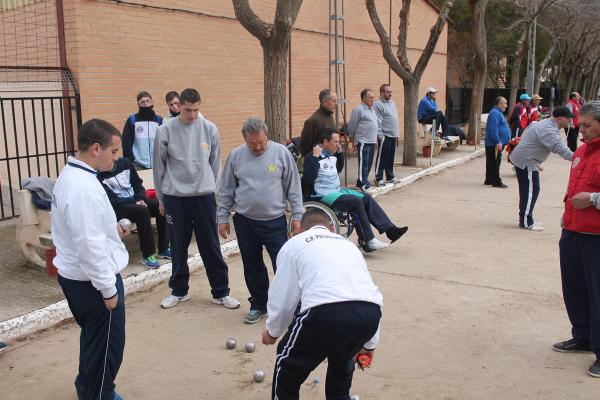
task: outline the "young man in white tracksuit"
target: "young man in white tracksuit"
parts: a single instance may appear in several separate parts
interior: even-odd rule
[[[327,215],[321,210],[312,208],[306,211],[302,219],[303,232],[289,240],[281,249],[277,258],[278,269],[269,290],[268,305],[268,317],[262,339],[264,344],[274,344],[280,336],[284,334],[278,345],[272,387],[272,400],[298,399],[300,386],[312,371],[324,360],[328,360],[325,392],[328,400],[347,400],[352,382],[355,355],[365,353],[372,357],[379,340],[379,322],[381,317],[382,295],[373,282],[362,254],[352,242],[333,232]],[[300,313],[294,314],[300,301]]]
[[[121,145],[120,132],[107,121],[92,119],[81,126],[78,133],[78,157],[69,157],[67,164],[61,172],[54,187],[52,202],[52,239],[57,251],[54,263],[58,271],[58,281],[68,302],[69,307],[76,321],[81,328],[79,366],[79,372],[75,382],[78,400],[122,400],[116,392],[114,382],[122,361],[125,342],[125,315],[123,282],[119,272],[128,265],[129,255],[121,239],[127,233],[120,228],[107,194],[96,177],[97,171],[111,171]]]

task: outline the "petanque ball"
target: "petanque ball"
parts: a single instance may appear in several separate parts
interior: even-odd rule
[[[313,383],[316,384],[320,383],[320,379],[318,377],[314,377],[313,379]]]
[[[230,350],[235,348],[237,343],[236,344],[236,340],[233,338],[229,338],[227,339],[226,340],[225,345],[227,349],[231,349]]]
[[[132,223],[129,219],[125,218],[122,219],[118,221],[118,223],[124,231],[125,230],[130,230]]]
[[[253,353],[254,352],[256,348],[256,344],[253,342],[249,342],[245,344],[245,351],[249,353]]]
[[[355,395],[357,394],[353,395],[352,395],[350,399],[353,400],[360,400],[360,399],[359,395]]]
[[[253,378],[255,382],[261,382],[264,380],[265,376],[265,375],[264,371],[260,370],[258,370],[253,373]]]

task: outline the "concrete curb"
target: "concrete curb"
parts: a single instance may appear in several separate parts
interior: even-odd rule
[[[56,303],[0,323],[0,338],[4,341],[9,341],[29,335],[41,330],[50,328],[73,316],[65,299]],[[447,168],[460,165],[483,155],[486,150],[482,148],[471,153],[466,156],[430,167],[405,177],[393,185],[387,185],[383,187],[374,187],[372,195],[375,197],[406,186],[423,177],[437,173]],[[171,263],[167,263],[155,270],[148,270],[124,279],[124,283],[126,294],[130,294],[153,287],[167,280],[171,274]],[[224,257],[238,253],[237,239],[220,245]],[[201,257],[197,254],[188,259],[191,273],[204,266]]]

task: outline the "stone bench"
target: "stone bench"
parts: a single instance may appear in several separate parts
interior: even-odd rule
[[[51,233],[51,212],[38,209],[32,201],[32,195],[30,190],[20,190],[17,194],[17,199],[20,211],[20,215],[17,221],[16,237],[17,242],[23,253],[27,261],[44,269],[46,265],[45,257],[42,256],[44,251],[54,249]],[[143,181],[145,188],[154,188],[153,175],[152,170],[139,170],[138,174]],[[136,226],[134,222],[131,227],[132,231],[136,230]]]

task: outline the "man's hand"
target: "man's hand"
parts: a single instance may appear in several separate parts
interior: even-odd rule
[[[161,201],[159,201],[159,211],[160,215],[164,217],[165,215],[165,210],[164,203]]]
[[[123,227],[118,223],[116,224],[119,237],[122,239],[126,236],[127,236],[132,232],[128,229],[123,229]]]
[[[371,362],[370,363],[367,367],[368,369],[372,365],[374,358],[374,350],[368,350],[363,348],[354,356],[354,360],[356,360],[359,355],[366,354],[370,357]],[[363,371],[364,369],[364,367],[359,364],[359,369],[360,367]]]
[[[496,150],[499,154],[502,150],[502,144],[498,143],[497,145],[496,143]]]
[[[572,205],[577,209],[586,209],[590,207],[592,205],[590,201],[590,192],[581,192],[574,195],[571,199]]]
[[[292,220],[291,224],[292,230],[292,236],[294,236],[300,233],[301,233],[301,221],[296,220]]]
[[[141,205],[147,207],[147,205],[143,200],[139,200],[135,203],[138,205]]]
[[[104,301],[105,305],[108,310],[112,310],[116,308],[118,303],[118,294],[113,297],[109,299],[104,299]]]
[[[224,239],[227,239],[228,235],[230,235],[230,224],[228,223],[220,223],[218,226],[218,232],[220,236]]]
[[[313,149],[312,155],[317,158],[321,156],[322,149],[317,145],[318,146],[314,146]]]
[[[270,345],[275,344],[278,338],[271,337],[267,330],[265,328],[262,334],[262,343],[265,345]]]

